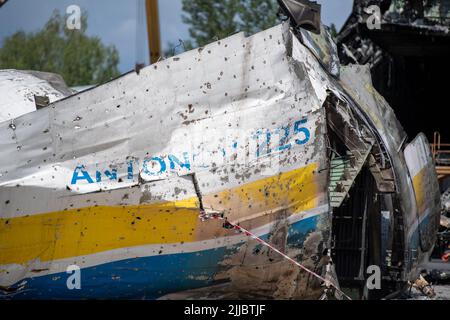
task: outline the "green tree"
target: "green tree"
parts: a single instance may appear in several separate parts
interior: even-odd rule
[[[280,22],[277,17],[277,13],[279,9],[279,6],[276,0],[243,0],[241,1],[239,17],[241,21],[240,25],[241,31],[244,31],[248,34],[254,34],[258,32],[269,28],[275,25]]]
[[[36,70],[56,73],[61,75],[69,86],[98,84],[120,75],[118,70],[119,56],[117,49],[113,46],[105,46],[99,37],[90,37],[86,35],[87,23],[87,15],[83,12],[80,30],[69,30],[66,26],[66,17],[62,16],[58,11],[54,11],[52,15],[42,30],[34,33],[27,33],[19,31],[9,37],[4,39],[3,46],[0,50],[0,70],[9,68],[27,70]]]
[[[273,26],[278,22],[277,17],[278,5],[276,0],[223,0],[219,1],[215,0],[182,0],[183,16],[183,22],[189,25],[189,33],[193,41],[191,46],[203,46],[208,43],[228,36],[241,31],[251,34],[255,33]]]
[[[330,31],[331,35],[335,40],[338,35],[338,32],[335,24],[333,23],[331,23],[330,27]]]

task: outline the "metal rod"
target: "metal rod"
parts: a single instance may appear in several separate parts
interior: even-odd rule
[[[149,50],[150,60],[150,64],[156,63],[161,55],[160,27],[159,24],[158,0],[146,0],[146,13],[147,27]]]

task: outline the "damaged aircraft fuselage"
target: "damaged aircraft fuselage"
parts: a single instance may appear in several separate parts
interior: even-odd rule
[[[418,263],[429,255],[439,223],[439,191],[427,141],[422,134],[410,143],[388,104],[372,87],[369,70],[361,65],[340,68],[334,43],[324,27],[319,35],[303,30],[294,30],[286,23],[249,37],[238,34],[125,75],[105,84],[51,103],[46,107],[15,117],[6,118],[0,125],[0,295],[4,299],[171,298],[199,297],[214,298],[234,297],[319,298],[324,290],[322,283],[252,237],[225,227],[223,220],[204,217],[219,215],[231,223],[243,227],[313,271],[343,286],[363,289],[368,265],[380,266],[386,286],[398,287],[415,276]],[[13,71],[5,70],[1,87],[14,80]],[[2,103],[0,113],[15,106]]]

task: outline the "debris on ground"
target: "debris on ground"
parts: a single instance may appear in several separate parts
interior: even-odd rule
[[[435,291],[434,290],[427,280],[421,275],[420,275],[418,279],[412,284],[412,287],[419,291],[426,296],[430,298],[434,298],[436,295]]]

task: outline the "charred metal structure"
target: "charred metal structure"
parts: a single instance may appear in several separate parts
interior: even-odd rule
[[[440,201],[439,187],[430,147],[423,133],[410,140],[386,100],[374,89],[368,66],[356,65],[341,66],[332,37],[325,26],[317,24],[321,7],[310,1],[279,0],[289,21],[248,37],[240,33],[127,74],[102,85],[74,94],[63,88],[63,80],[46,74],[0,69],[0,199],[0,299],[137,299],[234,298],[321,299],[346,295],[339,287],[354,290],[356,297],[375,298],[404,289],[407,282],[417,280],[420,264],[429,259],[439,225]],[[383,290],[368,290],[367,282],[370,266],[379,266]],[[83,285],[74,291],[67,284],[67,274],[74,266],[83,272]]]
[[[370,65],[374,86],[386,99],[392,107],[411,138],[421,131],[431,140],[435,131],[439,131],[444,139],[450,139],[450,132],[447,119],[443,117],[441,111],[448,103],[448,81],[443,80],[450,74],[450,62],[448,58],[450,53],[450,35],[449,31],[450,19],[450,0],[355,0],[353,11],[337,37],[340,57],[343,64],[353,63]]]

